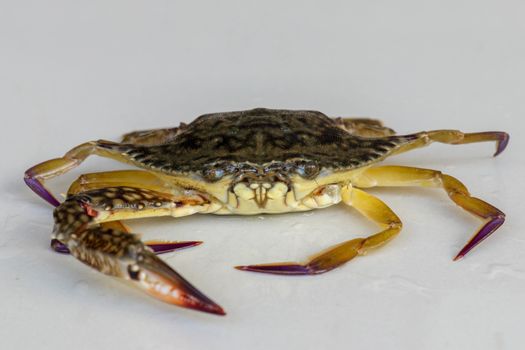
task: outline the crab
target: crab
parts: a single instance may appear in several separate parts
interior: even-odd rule
[[[465,133],[455,130],[438,130],[399,135],[376,120],[359,118],[331,118],[317,111],[258,109],[202,115],[189,124],[182,123],[179,127],[132,132],[125,135],[120,143],[103,140],[84,143],[72,149],[63,156],[40,163],[25,172],[24,181],[35,193],[54,206],[54,228],[51,245],[57,252],[70,253],[80,261],[105,274],[126,280],[156,298],[175,305],[224,316],[223,308],[206,296],[159,258],[157,254],[199,244],[200,242],[152,241],[144,242],[120,220],[159,216],[181,217],[194,214],[245,215],[309,211],[342,203],[355,209],[380,227],[380,231],[367,237],[355,238],[328,248],[302,262],[273,263],[237,266],[239,270],[286,275],[310,275],[324,273],[384,245],[398,235],[402,228],[402,221],[384,202],[364,190],[368,188],[387,186],[412,186],[442,188],[454,203],[484,222],[453,260],[460,259],[500,227],[506,218],[503,212],[482,200],[472,196],[458,179],[436,170],[399,166],[376,166],[385,158],[437,142],[454,145],[490,141],[496,141],[496,156],[504,150],[509,140],[509,134],[500,131]],[[93,154],[136,166],[142,170],[125,170],[85,174],[73,182],[64,201],[60,203],[45,186],[45,181],[73,169]]]

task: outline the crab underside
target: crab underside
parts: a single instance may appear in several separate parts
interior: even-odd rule
[[[283,213],[323,208],[343,202],[378,224],[380,231],[368,237],[352,239],[329,248],[301,263],[293,262],[238,266],[240,270],[289,275],[306,275],[326,272],[385,244],[400,232],[402,223],[395,213],[382,201],[363,190],[370,187],[393,186],[412,186],[442,188],[453,202],[482,220],[483,224],[453,260],[461,258],[502,225],[505,219],[504,213],[480,199],[473,197],[459,180],[435,170],[398,166],[374,166],[386,157],[419,148],[434,142],[453,144],[496,141],[496,156],[506,148],[510,136],[503,132],[464,133],[456,130],[438,130],[399,136],[376,120],[356,118],[330,118],[319,112],[306,111],[260,109],[204,115],[187,125],[183,124],[176,128],[148,130],[126,134],[120,143],[101,140],[83,143],[62,156],[39,164],[26,171],[24,180],[32,190],[55,207],[52,246],[58,252],[71,254],[79,260],[105,274],[128,280],[154,297],[173,304],[221,315],[225,314],[222,308],[198,290],[156,255],[195,245],[201,242],[143,242],[124,225],[120,220],[158,216],[180,217],[196,213],[233,214]],[[84,174],[71,185],[66,200],[61,203],[43,186],[45,181],[71,170],[92,153],[134,165],[142,169]]]

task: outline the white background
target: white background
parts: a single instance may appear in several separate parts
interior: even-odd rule
[[[2,155],[0,209],[0,336],[2,349],[302,349],[520,349],[525,345],[524,327],[525,307],[524,165],[525,67],[525,7],[522,1],[151,1],[0,1],[0,151]],[[52,227],[52,208],[30,192],[22,183],[23,171],[38,162],[58,156],[80,142],[101,138],[116,140],[127,130],[179,125],[203,113],[245,109],[256,107],[314,109],[333,116],[371,116],[380,118],[401,133],[451,127],[467,131],[505,130],[512,134],[508,150],[494,160],[492,143],[460,146],[436,145],[388,160],[392,163],[441,169],[463,180],[475,194],[507,212],[508,219],[504,226],[462,261],[453,263],[451,259],[480,223],[453,204],[442,191],[429,189],[384,189],[372,190],[397,212],[405,223],[403,233],[386,247],[324,275],[308,277],[284,277],[234,271],[233,265],[300,259],[330,245],[378,229],[351,210],[342,206],[305,214],[245,217],[194,216],[181,219],[155,219],[133,222],[132,228],[150,238],[205,241],[205,245],[165,256],[166,261],[227,310],[227,317],[216,317],[163,304],[47,248]],[[123,168],[119,164],[93,157],[73,172],[52,182],[52,188],[61,193],[80,173]]]

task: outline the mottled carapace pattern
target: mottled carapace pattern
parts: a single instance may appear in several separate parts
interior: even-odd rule
[[[356,168],[381,159],[398,146],[414,139],[414,136],[395,136],[372,138],[365,138],[354,135],[344,130],[336,120],[316,111],[304,111],[276,110],[259,108],[245,111],[209,114],[201,116],[191,123],[180,128],[177,135],[165,144],[150,146],[139,146],[130,144],[120,145],[107,145],[112,148],[116,147],[140,165],[168,172],[202,172],[209,168],[220,166],[225,173],[233,172],[245,163],[260,166],[271,163],[281,164],[283,168],[293,169],[296,162],[314,162],[318,167],[337,170]]]

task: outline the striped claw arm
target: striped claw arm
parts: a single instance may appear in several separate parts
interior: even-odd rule
[[[53,238],[81,262],[105,274],[126,280],[158,299],[172,304],[205,312],[221,315],[226,314],[222,308],[198,290],[174,270],[156,256],[154,251],[139,239],[138,235],[125,232],[113,227],[104,226],[100,223],[115,220],[137,217],[169,215],[177,216],[186,215],[206,209],[210,203],[201,196],[185,194],[180,196],[157,192],[150,190],[128,187],[112,187],[88,191],[71,196],[54,210],[55,225]]]

